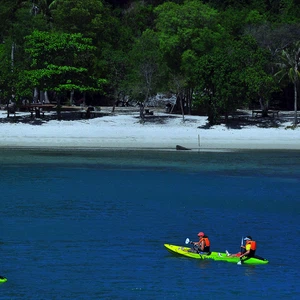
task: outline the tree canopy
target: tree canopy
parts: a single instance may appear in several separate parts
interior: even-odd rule
[[[256,1],[182,0],[167,1],[159,0],[129,0],[125,1],[93,0],[17,0],[13,1],[3,0],[0,4],[0,101],[7,103],[12,97],[19,103],[23,97],[31,98],[34,89],[62,94],[70,98],[70,92],[87,93],[92,96],[117,101],[121,93],[128,95],[145,104],[151,96],[157,93],[175,93],[177,97],[177,108],[188,114],[205,111],[211,124],[217,123],[221,115],[227,117],[238,108],[259,105],[265,111],[274,104],[273,94],[293,86],[295,111],[297,111],[299,92],[299,78],[294,76],[299,73],[299,60],[295,59],[295,52],[299,43],[300,29],[300,6],[298,0]],[[286,102],[292,99],[281,98],[281,106],[287,106]]]

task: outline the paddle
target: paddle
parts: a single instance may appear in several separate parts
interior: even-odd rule
[[[202,259],[202,256],[200,252],[199,253],[199,249],[195,249],[195,248],[195,246],[192,241],[191,242],[189,238],[186,238],[185,243],[186,244],[193,244],[193,246],[194,250],[198,251],[197,252],[200,256]]]
[[[241,243],[241,255],[243,252],[243,238],[242,236]],[[242,258],[240,258],[240,261],[236,264],[241,265],[242,263]]]

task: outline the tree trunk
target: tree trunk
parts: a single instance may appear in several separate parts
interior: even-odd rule
[[[39,98],[38,95],[39,93],[37,88],[34,88],[33,97],[33,103],[37,103]]]
[[[10,115],[9,106],[9,100],[7,100],[7,106],[6,104],[7,112],[7,117],[8,119]]]
[[[44,96],[44,91],[40,91],[40,95],[39,100],[40,103],[44,103],[44,99],[45,101]]]
[[[57,119],[60,120],[61,120],[61,100],[59,95],[57,98],[57,109],[56,107],[57,115]]]
[[[216,111],[214,96],[213,98],[210,94],[210,99],[208,105],[208,120],[210,125],[216,125],[217,123],[218,116],[217,113],[217,109]]]
[[[144,103],[140,102],[139,106],[140,108],[140,118],[142,123],[146,122],[145,121],[144,108]]]
[[[114,99],[114,103],[112,109],[112,113],[114,113],[115,109],[116,105],[117,107],[120,99],[121,92],[117,93],[117,91],[115,91],[114,96],[115,94]]]
[[[86,92],[84,92],[83,95],[83,106],[86,106]]]
[[[74,91],[73,89],[70,93],[70,105],[74,105]]]
[[[148,86],[147,91],[145,97],[145,98],[144,102],[141,102],[140,105],[140,114],[141,122],[144,123],[145,121],[145,115],[144,110],[147,104],[149,95],[150,88]]]
[[[267,117],[268,115],[268,106],[264,100],[262,96],[261,98],[260,96],[259,101],[262,112],[262,117]]]
[[[182,93],[179,93],[179,99],[181,110],[183,122],[185,121],[184,109],[183,104],[183,98]]]
[[[192,100],[193,90],[192,88],[188,88],[187,90],[186,101],[187,110],[187,114],[191,115],[192,113]]]
[[[229,118],[229,113],[227,111],[224,113],[225,119],[225,123],[228,124]]]
[[[295,82],[294,85],[294,126],[297,126],[298,122],[297,115],[297,82]]]
[[[44,103],[50,103],[48,95],[48,91],[45,91],[44,94]]]

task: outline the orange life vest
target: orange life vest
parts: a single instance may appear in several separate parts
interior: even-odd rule
[[[210,242],[208,237],[204,237],[200,239],[199,244],[200,245],[203,240],[205,242],[205,246],[203,251],[208,252],[210,251]]]
[[[256,242],[254,241],[248,241],[247,240],[246,245],[250,244],[251,247],[250,250],[255,251],[256,249]]]
[[[210,242],[208,238],[209,237],[204,237],[200,239],[200,244],[203,240],[204,241],[206,246],[210,246]]]

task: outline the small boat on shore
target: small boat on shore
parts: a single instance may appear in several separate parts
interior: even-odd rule
[[[188,257],[196,259],[209,259],[217,261],[224,261],[232,263],[241,264],[257,265],[260,264],[267,264],[270,262],[266,259],[261,257],[253,257],[240,260],[240,258],[236,256],[229,256],[225,253],[221,252],[212,252],[209,254],[196,253],[191,251],[192,249],[188,247],[185,247],[168,244],[164,244],[164,247],[170,252],[174,254]]]

